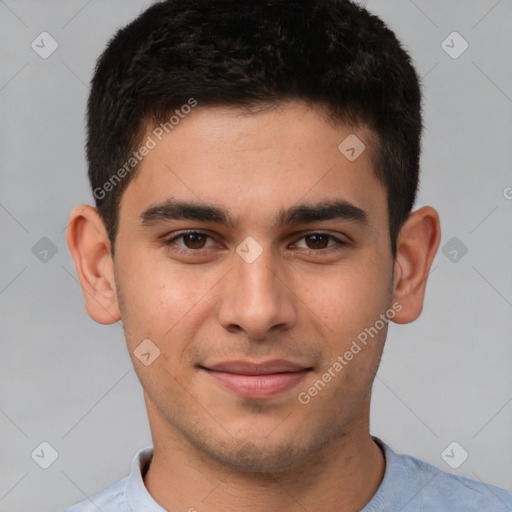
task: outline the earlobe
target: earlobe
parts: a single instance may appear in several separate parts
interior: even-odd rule
[[[97,322],[103,324],[111,324],[120,320],[120,314],[117,299],[117,292],[115,283],[112,258],[110,252],[110,242],[102,219],[97,210],[89,205],[80,205],[73,210],[70,216],[67,232],[67,244],[75,264],[84,297],[87,313]]]
[[[431,266],[439,246],[441,235],[439,217],[436,211],[431,207],[425,206],[411,213],[402,228],[398,237],[394,273],[393,302],[401,303],[402,309],[394,316],[393,321],[400,324],[409,323],[418,318],[422,310],[427,280]]]

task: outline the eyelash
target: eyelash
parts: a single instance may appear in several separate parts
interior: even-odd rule
[[[313,231],[302,235],[298,240],[300,240],[309,236],[318,235],[323,235],[336,242],[337,247],[333,250],[334,245],[319,249],[303,249],[301,250],[307,254],[318,254],[327,251],[338,251],[348,244],[342,240],[328,233]],[[170,247],[177,240],[192,234],[200,235],[212,239],[214,238],[207,233],[194,230],[181,232],[181,233],[163,241],[164,245]],[[207,251],[210,248],[194,249],[175,247],[172,249],[179,253],[190,255],[191,254],[200,255]]]

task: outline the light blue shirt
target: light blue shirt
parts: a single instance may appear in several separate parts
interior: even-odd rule
[[[446,473],[427,463],[410,456],[397,454],[378,438],[374,437],[375,442],[380,446],[386,456],[386,467],[384,477],[376,493],[368,504],[360,512],[512,512],[512,492],[468,478]],[[111,512],[167,512],[155,502],[144,486],[143,477],[149,465],[154,449],[150,446],[139,451],[133,459],[129,476],[117,482],[102,492],[64,511],[65,512]]]

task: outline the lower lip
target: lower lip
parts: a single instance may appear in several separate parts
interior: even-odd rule
[[[206,371],[222,385],[229,390],[245,398],[265,398],[272,397],[293,387],[299,383],[305,376],[309,370],[305,370],[294,372],[263,375],[242,375],[210,370]]]

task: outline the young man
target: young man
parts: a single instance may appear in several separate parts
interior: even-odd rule
[[[121,320],[130,354],[144,393],[154,446],[136,453],[129,476],[68,511],[318,511],[512,511],[512,493],[442,471],[411,457],[398,455],[369,432],[370,389],[381,358],[389,321],[410,323],[421,314],[428,273],[441,238],[437,212],[428,206],[412,211],[417,191],[421,132],[421,97],[417,74],[393,33],[376,17],[347,0],[168,0],[156,4],[115,35],[98,62],[89,99],[87,157],[96,208],[84,204],[72,211],[67,240],[80,278],[89,315],[103,325]]]

